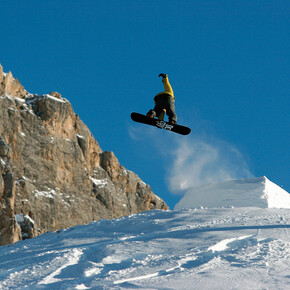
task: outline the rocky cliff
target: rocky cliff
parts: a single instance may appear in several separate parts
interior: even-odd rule
[[[94,220],[115,218],[152,209],[169,209],[164,201],[154,194],[149,185],[145,184],[134,172],[128,170],[121,166],[113,152],[103,152],[87,127],[74,112],[70,102],[59,94],[54,92],[46,95],[29,94],[11,72],[3,74],[3,69],[0,64],[0,235],[0,245],[12,243],[21,239],[34,237],[45,232],[87,223]]]

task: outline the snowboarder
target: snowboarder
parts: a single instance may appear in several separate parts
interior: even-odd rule
[[[162,77],[162,81],[164,86],[165,91],[158,94],[154,97],[155,106],[153,110],[152,109],[146,114],[151,118],[155,118],[157,115],[157,117],[160,121],[164,121],[165,111],[168,116],[170,125],[171,124],[176,124],[177,120],[177,116],[175,112],[175,99],[173,91],[168,78],[167,74],[160,73],[158,77]]]

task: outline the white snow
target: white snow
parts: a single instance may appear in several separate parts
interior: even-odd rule
[[[98,179],[91,177],[90,176],[90,180],[99,188],[105,188],[103,187],[107,186],[108,182],[106,179]]]
[[[45,94],[44,97],[46,97],[58,102],[65,103],[68,101],[62,98],[60,99],[55,97],[48,94]]]
[[[29,181],[29,179],[28,179],[24,176],[22,176],[22,177],[16,180],[15,183],[17,184],[21,182],[26,180]]]
[[[175,209],[202,207],[232,207],[230,206],[239,207],[249,207],[254,206],[264,208],[290,208],[290,194],[277,185],[272,182],[265,177],[261,177],[257,178],[252,178],[240,180],[235,180],[221,183],[202,186],[189,189],[180,201],[175,207]]]
[[[53,284],[62,280],[56,277],[62,272],[62,270],[67,268],[78,263],[80,258],[82,255],[83,254],[82,251],[76,248],[77,249],[73,249],[67,253],[64,254],[63,257],[66,261],[64,264],[62,260],[62,265],[58,266],[55,270],[38,283],[38,285],[45,284]],[[57,263],[58,263],[60,259],[58,257],[53,260]]]
[[[25,103],[25,99],[17,97],[13,97],[14,99],[21,103]]]
[[[31,219],[28,215],[22,214],[16,214],[15,217],[18,223],[22,223],[25,221],[23,220],[27,220],[32,224],[34,224],[35,223],[33,219]]]
[[[14,108],[9,108],[8,110],[16,112],[18,112],[18,110]]]
[[[272,205],[280,205],[279,199],[285,194],[276,185],[264,178],[253,180],[243,180],[230,183],[218,184],[207,189],[213,194],[217,191],[222,198],[226,197],[225,191],[234,199],[243,200],[238,196],[242,194],[249,198],[253,194],[260,198],[253,197],[251,207],[221,207],[186,209],[171,211],[156,210],[111,220],[103,220],[65,230],[45,234],[30,240],[21,241],[12,245],[0,247],[0,289],[132,289],[136,288],[147,289],[290,289],[290,208],[260,208],[261,200]],[[221,201],[215,196],[214,201],[219,205]],[[251,192],[241,191],[243,188]],[[201,194],[209,194],[206,190]]]
[[[48,289],[120,289],[133,288],[156,289],[192,289],[194,282],[194,289],[287,289],[290,284],[290,234],[290,209],[265,209],[253,208],[224,208],[171,211],[152,211],[109,221],[104,220],[58,232],[48,233],[31,240],[22,241],[9,246],[0,247],[0,281],[1,289],[21,289],[25,287],[29,289],[41,288]]]
[[[12,97],[8,95],[1,96],[2,99],[9,98],[7,99],[13,100],[13,97]]]
[[[55,190],[51,189],[52,190],[45,191],[41,191],[35,190],[34,193],[36,198],[43,197],[53,199],[56,194]]]
[[[241,237],[235,238],[231,238],[223,240],[219,242],[215,245],[209,247],[208,250],[209,251],[215,252],[220,251],[224,251],[228,249],[229,249],[229,245],[230,245],[234,242],[235,242],[246,239],[252,237],[250,236],[243,236]]]

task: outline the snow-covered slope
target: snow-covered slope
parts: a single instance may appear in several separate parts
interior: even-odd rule
[[[0,247],[0,289],[57,289],[119,289],[130,288],[159,289],[286,289],[290,287],[290,210],[250,208],[219,208],[217,209],[196,209],[176,211],[152,211],[115,220],[94,222],[84,226],[79,226],[66,230],[45,234],[30,240],[21,241],[10,246]]]
[[[56,232],[44,234],[33,239],[18,242],[9,246],[0,247],[0,289],[94,289],[123,289],[127,288],[160,289],[290,289],[290,209],[264,208],[260,207],[281,207],[281,201],[287,207],[288,194],[265,178],[236,181],[205,187],[200,192],[199,201],[215,200],[215,208],[186,209],[171,211],[156,210],[108,221],[104,220]],[[217,207],[224,205],[235,205],[251,207]]]
[[[274,183],[269,180],[265,177],[261,177],[257,178],[253,178],[240,180],[235,180],[221,183],[202,186],[189,189],[184,196],[176,206],[175,209],[202,207],[228,207],[232,206],[237,207],[249,207],[254,206],[262,208],[290,208],[290,194]]]

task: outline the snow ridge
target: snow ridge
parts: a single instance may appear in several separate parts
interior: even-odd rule
[[[229,181],[221,183],[206,185],[189,189],[180,201],[175,207],[175,209],[202,207],[207,207],[211,208],[218,207],[249,207],[254,206],[262,208],[290,208],[290,194],[264,176],[263,177]]]

